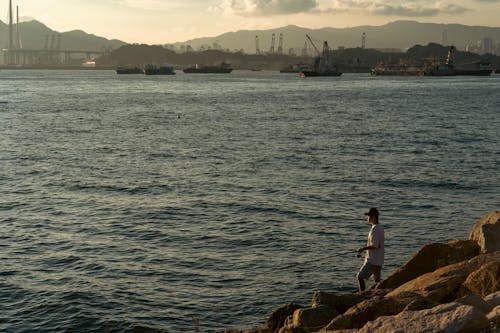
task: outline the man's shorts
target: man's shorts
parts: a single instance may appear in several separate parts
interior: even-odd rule
[[[381,278],[381,266],[374,265],[369,263],[370,262],[366,262],[361,268],[357,275],[358,278],[367,279],[372,275],[375,277],[376,281],[379,281]]]

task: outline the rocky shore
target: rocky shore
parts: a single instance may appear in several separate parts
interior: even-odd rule
[[[494,211],[481,218],[473,227],[468,240],[454,240],[446,244],[436,243],[427,244],[414,254],[412,258],[382,281],[361,293],[339,295],[319,290],[313,294],[311,305],[307,307],[296,304],[288,304],[274,311],[267,320],[265,327],[254,329],[225,331],[225,333],[306,333],[313,332],[330,333],[337,332],[341,333],[432,332],[467,332],[496,333],[500,332],[500,211]]]

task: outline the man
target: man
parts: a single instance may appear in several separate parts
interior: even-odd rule
[[[366,251],[364,263],[357,275],[359,290],[361,293],[366,288],[364,280],[373,275],[374,280],[376,283],[380,281],[381,277],[381,271],[384,261],[384,230],[382,226],[379,222],[379,211],[375,208],[370,208],[366,214],[368,217],[368,223],[372,225],[371,229],[369,233],[366,247],[359,248],[357,251],[359,256],[364,251]]]

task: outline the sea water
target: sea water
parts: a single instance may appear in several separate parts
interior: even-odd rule
[[[500,75],[488,77],[372,77],[366,74],[346,74],[337,78],[306,78],[273,72],[236,71],[228,75],[184,75],[149,77],[138,75],[117,75],[112,71],[0,71],[0,330],[4,332],[191,332],[262,326],[270,312],[289,302],[309,305],[314,290],[342,293],[356,292],[355,275],[362,262],[351,251],[365,244],[369,227],[363,214],[369,207],[377,207],[386,232],[386,264],[382,274],[387,276],[426,243],[468,238],[473,223],[490,211],[500,208]]]

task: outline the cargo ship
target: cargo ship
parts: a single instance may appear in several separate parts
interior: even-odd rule
[[[299,73],[305,70],[309,70],[311,69],[311,65],[309,64],[300,63],[298,64],[290,65],[282,68],[280,69],[280,73]]]
[[[444,64],[440,64],[426,67],[425,70],[425,75],[432,76],[490,76],[493,70],[491,63],[483,61],[478,62],[474,62],[457,66],[455,64],[455,55],[454,57],[455,47],[451,46],[448,51],[447,58]]]
[[[303,69],[299,72],[301,77],[337,77],[343,74],[338,70],[337,66],[333,64],[330,58],[330,50],[327,41],[324,41],[323,47],[323,51],[321,54],[314,44],[311,39],[307,34],[306,36],[312,44],[318,55],[318,57],[316,57],[311,69]]]
[[[116,73],[119,74],[144,74],[144,70],[140,68],[136,67],[119,67],[116,69]]]
[[[421,76],[425,75],[425,72],[421,65],[411,63],[408,59],[402,59],[398,62],[380,62],[370,71],[371,75],[392,76]]]
[[[150,64],[145,66],[144,70],[144,74],[147,75],[174,75],[175,73],[174,68],[171,66],[158,66]]]
[[[208,73],[223,74],[227,74],[231,73],[233,69],[232,68],[229,63],[222,62],[220,66],[199,66],[196,64],[195,66],[189,67],[184,69],[183,72],[188,74],[199,73],[204,74]]]
[[[460,68],[456,68],[455,71],[455,75],[460,75],[483,76],[489,76],[493,73],[493,69],[491,63],[487,62],[477,62],[473,63],[467,64],[461,66]]]
[[[412,76],[479,76],[489,76],[493,72],[492,65],[487,62],[477,62],[456,66],[454,53],[455,51],[455,47],[451,46],[448,51],[447,57],[445,63],[440,63],[436,60],[430,61],[424,61],[420,63],[416,63],[404,58],[397,63],[382,62],[376,65],[371,71],[372,75]]]

